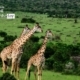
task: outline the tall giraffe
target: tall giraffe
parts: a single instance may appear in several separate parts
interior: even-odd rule
[[[3,49],[1,52],[0,57],[2,60],[3,68],[2,66],[3,72],[3,73],[6,72],[7,68],[7,64],[6,66],[7,62],[8,61],[6,60],[11,59],[11,55],[13,47],[12,47],[14,42],[19,41],[17,40],[25,34],[28,33],[30,29],[29,30],[28,25],[26,25],[26,28],[25,26],[19,38],[16,39],[12,42],[13,43]]]
[[[14,70],[15,73],[18,73],[17,75],[17,79],[19,79],[19,66],[20,61],[22,53],[21,48],[27,40],[29,40],[30,37],[37,31],[38,32],[42,32],[42,30],[38,23],[36,23],[36,25],[31,29],[33,30],[30,30],[28,34],[26,34],[19,39],[18,42],[17,42],[12,46],[14,46],[12,52],[12,66],[11,71],[12,75]],[[21,51],[21,55],[20,53]],[[15,45],[16,45],[16,46],[15,47]],[[16,65],[17,65],[17,66],[16,67]]]
[[[36,54],[30,58],[28,62],[26,75],[25,80],[26,80],[26,79],[28,75],[28,79],[30,79],[30,75],[29,71],[30,73],[30,68],[32,65],[36,67],[35,70],[35,76],[36,80],[41,80],[42,73],[42,69],[45,63],[45,59],[44,54],[46,49],[46,45],[49,38],[52,38],[53,34],[52,34],[51,30],[48,29],[46,32],[45,38],[44,38],[42,46],[40,48]],[[38,75],[37,73],[38,77],[38,79],[36,76],[36,71],[38,71]]]
[[[11,73],[12,75],[13,73],[12,72],[13,72],[14,70],[14,72],[15,77],[18,78],[18,80],[19,80],[19,69],[20,62],[23,52],[23,46],[22,46],[16,50],[19,50],[17,51],[16,52],[17,56],[16,54],[16,59],[14,69],[13,71],[12,70],[11,68]],[[24,35],[30,31],[30,28],[26,27],[28,26],[27,24],[23,31],[20,37],[24,36]],[[13,56],[13,55],[14,54],[10,55]],[[16,41],[17,41],[17,40],[16,39]],[[12,63],[12,65],[13,65],[13,64]],[[17,74],[17,75],[16,76],[16,74]]]
[[[27,34],[24,35],[24,36],[21,36],[21,37],[20,36],[18,40],[15,41],[12,43],[12,46],[11,46],[12,50],[10,51],[9,50],[8,51],[6,50],[5,53],[4,53],[4,50],[3,53],[1,53],[1,57],[3,55],[3,53],[5,54],[3,57],[4,59],[3,59],[3,63],[6,64],[4,62],[7,61],[7,59],[10,54],[10,56],[12,60],[12,68],[11,68],[11,73],[13,73],[13,71],[17,70],[15,68],[16,63],[19,63],[17,61],[19,56],[20,57],[19,53],[22,54],[20,53],[22,50],[21,50],[22,47],[25,44],[26,41],[29,40],[30,37],[33,35],[34,32],[38,31],[38,32],[42,32],[42,30],[38,23],[36,23],[36,25],[33,27],[33,29],[30,30]],[[6,66],[3,65],[4,66],[4,70],[6,69]],[[7,52],[9,52],[7,53]]]

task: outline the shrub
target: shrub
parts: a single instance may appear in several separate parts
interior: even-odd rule
[[[25,22],[30,23],[35,23],[36,21],[34,19],[30,18],[22,18],[21,23],[27,23]]]
[[[53,65],[54,71],[59,71],[59,72],[63,71],[63,63],[62,63],[59,61],[56,62],[55,61]]]
[[[53,69],[53,62],[54,64],[53,56],[49,57],[51,58],[46,59],[46,64],[45,62],[46,68],[46,69],[51,70]]]
[[[71,62],[67,62],[69,63],[65,64],[65,69],[74,69],[74,64]]]
[[[2,31],[0,31],[0,36],[3,37],[7,36],[7,33]]]
[[[36,37],[31,37],[31,40],[34,42],[38,42],[39,41],[39,37],[35,36]]]
[[[5,41],[9,42],[14,40],[17,36],[8,35],[4,37],[4,41]]]
[[[0,78],[0,80],[16,80],[16,78],[12,75],[9,73],[4,73]]]
[[[76,71],[76,74],[80,75],[80,64],[78,64],[78,67]]]
[[[62,73],[67,74],[73,74],[74,72],[75,67],[73,63],[71,62],[69,62],[65,64],[64,72]]]

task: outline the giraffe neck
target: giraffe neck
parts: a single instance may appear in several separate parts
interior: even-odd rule
[[[45,37],[42,45],[40,49],[38,50],[38,54],[44,54],[46,49],[47,39],[46,37]]]
[[[24,44],[28,39],[29,41],[29,39],[33,34],[36,30],[36,28],[33,28],[30,32],[25,34],[25,35],[20,37],[19,40],[14,43],[13,47],[16,48],[17,47],[18,48],[24,45]]]
[[[29,28],[24,28],[20,36],[21,37],[28,33],[30,30]]]
[[[21,39],[19,38],[23,36],[27,33],[29,32],[27,31],[26,31],[24,28],[20,36],[13,41],[12,44],[14,44],[17,40]]]

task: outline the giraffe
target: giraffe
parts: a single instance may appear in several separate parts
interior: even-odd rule
[[[11,72],[13,74],[13,70],[16,73],[17,72],[18,74],[17,74],[17,79],[19,79],[19,62],[20,62],[21,56],[22,54],[21,48],[24,45],[25,42],[30,39],[29,38],[33,35],[33,33],[35,33],[35,32],[42,32],[42,30],[41,27],[39,26],[39,23],[36,23],[36,25],[32,28],[32,30],[29,31],[29,33],[21,37],[18,41],[19,43],[15,43],[12,51],[12,68],[11,68]],[[17,63],[17,66],[16,66]],[[21,52],[21,54],[20,53]],[[14,55],[14,54],[16,54]],[[21,39],[21,40],[20,39]],[[17,45],[16,44],[17,44]],[[15,45],[16,45],[16,46]]]
[[[17,57],[16,57],[17,58],[15,62],[15,65],[14,65],[14,75],[16,78],[19,78],[19,65],[20,65],[20,61],[23,53],[23,48],[24,46],[21,46],[20,48],[17,49],[19,51],[17,51],[15,53],[17,53]],[[27,27],[28,25],[26,25],[26,27],[24,28],[23,32],[20,37],[24,36],[27,33],[30,31],[30,28]],[[11,74],[13,74],[11,70]],[[17,76],[16,75],[17,74]],[[16,40],[17,41],[17,40]],[[13,65],[13,64],[12,65]],[[11,69],[12,70],[12,69]]]
[[[25,80],[26,80],[26,79],[28,75],[28,79],[30,79],[30,67],[33,65],[35,68],[35,79],[37,80],[41,80],[42,73],[42,69],[45,63],[45,59],[44,54],[46,49],[46,45],[49,38],[52,38],[53,35],[50,29],[49,28],[46,32],[45,38],[44,38],[42,46],[40,48],[37,53],[30,58],[28,62],[26,75],[25,78]],[[36,71],[38,71],[37,75],[39,76],[37,78],[36,76]]]
[[[17,41],[18,41],[18,39],[24,35],[24,34],[28,33],[30,29],[29,30],[28,25],[26,25],[26,28],[25,26],[20,36],[19,37],[19,38],[17,38],[12,42],[13,43],[3,49],[1,52],[0,57],[2,60],[3,68],[2,66],[3,72],[4,73],[5,73],[7,69],[7,60],[10,59],[11,59],[12,47],[13,45],[12,44]]]

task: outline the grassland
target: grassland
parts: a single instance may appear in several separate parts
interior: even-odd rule
[[[25,12],[27,13],[22,12],[18,12],[14,13],[16,14],[16,19],[12,20],[7,20],[6,17],[0,18],[0,30],[7,32],[9,35],[15,35],[19,36],[22,30],[23,29],[18,27],[24,26],[23,27],[27,24],[28,24],[31,29],[34,25],[35,24],[28,23],[21,23],[21,19],[25,17],[27,18],[27,17],[35,19],[38,23],[39,22],[44,32],[39,34],[34,34],[36,35],[40,37],[40,36],[44,35],[44,34],[47,29],[51,29],[55,35],[59,35],[61,38],[61,42],[65,43],[70,44],[80,43],[80,19],[78,19],[78,23],[74,23],[74,19],[70,18],[51,18],[46,16],[48,15],[44,14],[29,13]],[[53,71],[43,71],[43,75],[42,79],[45,80],[79,80],[80,78],[80,76],[72,75],[62,75],[61,73],[57,73]],[[20,80],[24,80],[25,73],[26,73],[25,69],[21,69],[20,72]],[[31,76],[31,80],[35,80],[33,74]],[[2,75],[2,71],[0,67],[0,76]],[[8,12],[4,13],[4,16],[6,13],[10,13]]]
[[[26,26],[24,25],[28,24],[31,29],[34,25],[35,24],[28,23],[21,23],[21,19],[25,17],[28,18],[26,17],[31,18],[32,18],[38,22],[39,22],[44,32],[48,29],[51,29],[55,35],[56,35],[60,36],[61,40],[61,42],[65,43],[70,44],[80,43],[80,19],[76,19],[78,20],[78,23],[74,23],[74,19],[70,18],[55,18],[47,17],[47,14],[38,14],[34,13],[22,12],[15,12],[16,16],[16,19],[12,20],[7,20],[6,17],[0,18],[0,30],[4,31],[11,35],[15,35],[19,36],[22,30],[22,28],[17,28],[21,26]],[[44,35],[44,33],[40,33],[40,34],[37,35],[40,36]],[[7,13],[8,13],[10,12],[5,12],[4,15]]]
[[[80,76],[70,75],[63,75],[60,73],[59,73],[52,71],[43,71],[42,80],[79,80],[80,78]],[[26,71],[25,69],[21,69],[20,72],[20,80],[24,80],[25,75]],[[35,80],[35,78],[33,72],[31,72],[31,80]],[[0,77],[2,75],[2,71],[0,67]]]

